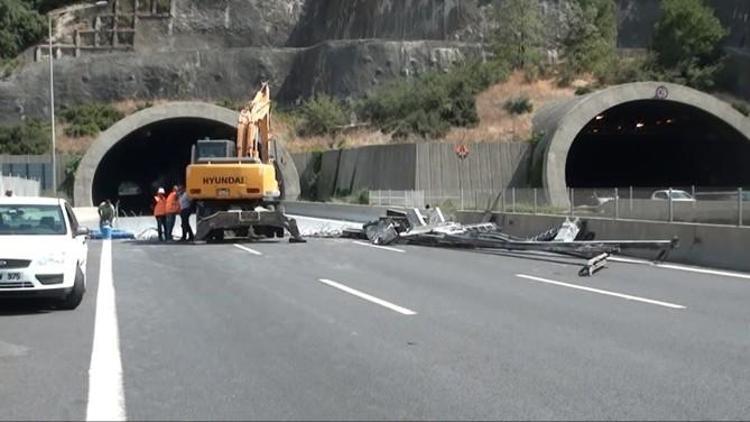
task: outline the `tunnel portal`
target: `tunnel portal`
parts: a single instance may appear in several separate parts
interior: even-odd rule
[[[189,164],[192,144],[201,139],[235,139],[239,115],[236,111],[205,102],[171,102],[143,109],[124,118],[99,135],[87,151],[76,171],[74,191],[75,205],[79,207],[95,206],[106,198],[120,202],[121,210],[130,215],[151,214],[151,198],[158,187],[162,186],[168,189],[171,185],[184,183],[185,168]],[[299,194],[299,176],[293,160],[281,139],[275,138],[275,163],[280,174],[280,183],[285,200],[296,200]]]
[[[93,200],[96,205],[105,199],[120,203],[120,210],[130,215],[149,214],[153,195],[159,186],[167,189],[176,184],[184,184],[186,166],[190,163],[191,148],[198,139],[233,139],[237,136],[234,128],[216,121],[193,118],[177,118],[156,122],[140,128],[125,137],[106,153],[98,166],[93,180],[92,189]]]
[[[694,186],[703,187],[727,187],[750,186],[750,166],[745,165],[750,161],[750,141],[724,121],[693,106],[670,101],[656,100],[643,100],[624,103],[602,112],[586,124],[576,137],[568,153],[566,165],[566,186],[578,188],[617,187],[650,187],[657,188]]]

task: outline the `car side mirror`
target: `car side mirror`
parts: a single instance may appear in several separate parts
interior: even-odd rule
[[[86,227],[80,227],[76,230],[75,235],[76,237],[83,236],[84,236],[88,237],[90,234],[90,230]]]

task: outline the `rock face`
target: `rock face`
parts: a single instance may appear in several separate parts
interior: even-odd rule
[[[487,17],[489,4],[503,0],[110,0],[109,10],[71,11],[60,18],[56,38],[56,96],[59,106],[81,102],[164,98],[169,99],[218,101],[223,99],[244,100],[261,80],[270,80],[277,100],[294,102],[315,92],[328,92],[341,97],[355,97],[393,77],[415,75],[430,70],[446,69],[457,62],[480,55],[489,30]],[[0,122],[10,122],[29,117],[41,117],[48,114],[48,71],[45,59],[32,60],[46,54],[45,49],[33,49],[26,56],[33,59],[10,77],[0,81]],[[647,46],[650,28],[659,15],[659,0],[619,0],[620,47],[641,48]],[[750,3],[745,0],[712,0],[718,15],[733,31],[727,42],[736,49],[748,49]],[[559,14],[564,0],[543,0],[544,14]],[[118,19],[107,17],[114,12]]]

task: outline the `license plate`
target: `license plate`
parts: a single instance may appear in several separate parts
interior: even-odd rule
[[[221,188],[223,189],[217,189],[216,192],[218,197],[228,197],[230,192],[229,189]]]
[[[17,272],[12,272],[14,273],[0,273],[0,281],[4,281],[11,282],[20,281],[21,279],[21,273]]]

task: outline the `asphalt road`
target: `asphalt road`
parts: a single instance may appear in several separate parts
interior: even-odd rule
[[[616,262],[593,278],[578,278],[577,260],[403,246],[387,249],[375,248],[344,239],[314,239],[303,245],[271,242],[207,245],[164,245],[118,241],[112,242],[112,275],[116,297],[117,347],[94,351],[102,370],[94,400],[116,399],[119,390],[128,419],[626,419],[749,419],[750,410],[750,279]],[[95,313],[101,242],[90,243],[89,290],[82,306],[74,312],[49,310],[35,303],[3,304],[0,317],[0,419],[82,419],[90,406],[89,380],[95,319],[108,315]],[[121,379],[115,361],[122,366]]]

